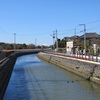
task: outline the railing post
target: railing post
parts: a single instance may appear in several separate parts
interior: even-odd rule
[[[96,52],[96,62],[98,62],[98,56]]]

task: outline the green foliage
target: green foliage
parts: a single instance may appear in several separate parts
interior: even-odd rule
[[[86,43],[86,49],[89,50],[90,49],[91,41],[92,40],[87,40]]]
[[[58,39],[58,47],[61,48],[65,48],[66,46],[66,42],[63,38],[62,40]]]
[[[36,48],[36,47],[34,44],[30,44],[26,45],[25,43],[23,44],[15,44],[16,48],[17,49],[32,49]],[[0,44],[0,48],[2,48],[4,50],[10,50],[14,49],[14,44],[5,43],[1,42]],[[37,45],[37,49],[39,47],[41,48],[41,46],[38,46]]]

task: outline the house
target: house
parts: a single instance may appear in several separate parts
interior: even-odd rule
[[[70,37],[65,37],[62,39],[67,41],[66,42],[70,41]]]
[[[90,32],[91,33],[85,33],[86,39],[100,39],[100,35],[98,35],[95,31],[94,33]],[[79,37],[82,39],[84,39],[84,34]]]
[[[95,33],[85,33],[86,41],[89,40],[92,42],[93,45],[93,42],[98,41],[100,40],[100,35],[98,35],[98,34],[94,32]],[[84,34],[80,36],[80,39],[84,40]]]
[[[94,50],[94,54],[99,53],[100,53],[100,35],[94,32],[95,33],[85,33],[86,40],[86,44],[88,42],[90,42],[90,48],[88,49],[93,49]],[[80,39],[84,40],[84,35],[83,35],[79,37],[81,38]]]
[[[88,52],[93,49],[94,54],[99,53],[100,53],[100,35],[96,34],[98,33],[92,32],[90,33],[85,33],[86,41],[86,51]],[[66,40],[67,44],[66,42],[66,48],[68,49],[66,49],[69,53],[70,51],[71,53],[73,48],[74,52],[72,53],[76,53],[80,51],[83,51],[84,47],[84,34],[80,36],[75,36],[77,35],[70,37],[69,38],[67,42]],[[71,47],[72,49],[69,49],[67,48],[70,46],[68,46],[71,40],[72,43],[73,41],[73,47]]]

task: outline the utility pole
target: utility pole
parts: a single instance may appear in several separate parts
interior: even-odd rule
[[[74,29],[74,43],[76,40],[76,29]]]
[[[14,33],[14,51],[16,48],[16,33]]]
[[[86,24],[79,24],[80,26],[83,25],[84,27],[84,52],[86,56]]]
[[[35,46],[37,46],[37,41],[35,37]]]
[[[55,49],[54,42],[55,38],[55,34],[53,30],[53,37],[52,35],[53,39],[53,49]]]
[[[76,29],[74,29],[75,31],[74,32],[74,36],[76,36]]]
[[[57,33],[57,29],[56,31],[56,48],[58,51],[58,40],[57,37],[58,39]]]
[[[58,50],[58,39],[57,34],[57,30],[55,31],[53,31],[53,42],[55,37],[56,37],[56,50]]]

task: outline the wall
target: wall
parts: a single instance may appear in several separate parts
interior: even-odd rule
[[[0,64],[0,100],[3,100],[3,96],[5,91],[10,78],[13,68],[14,65],[17,57],[15,55],[11,55],[8,59],[7,57],[6,60]]]
[[[58,55],[51,54],[43,53],[40,52],[38,55],[38,57],[43,59],[49,62],[59,66],[60,67],[72,72],[78,75],[87,79],[88,80],[90,80],[96,83],[100,84],[100,63],[98,63],[90,61],[82,60],[74,58],[66,57]]]
[[[22,55],[31,54],[38,53],[39,51],[34,50],[32,51],[21,51],[13,52],[9,54],[6,54],[9,56],[7,57],[6,58],[3,62],[0,63],[0,100],[3,100],[3,97],[7,87],[8,83],[10,79],[11,73],[12,75],[13,68],[17,58],[18,57]]]
[[[4,59],[6,57],[6,53],[2,52],[0,52],[0,60]]]

